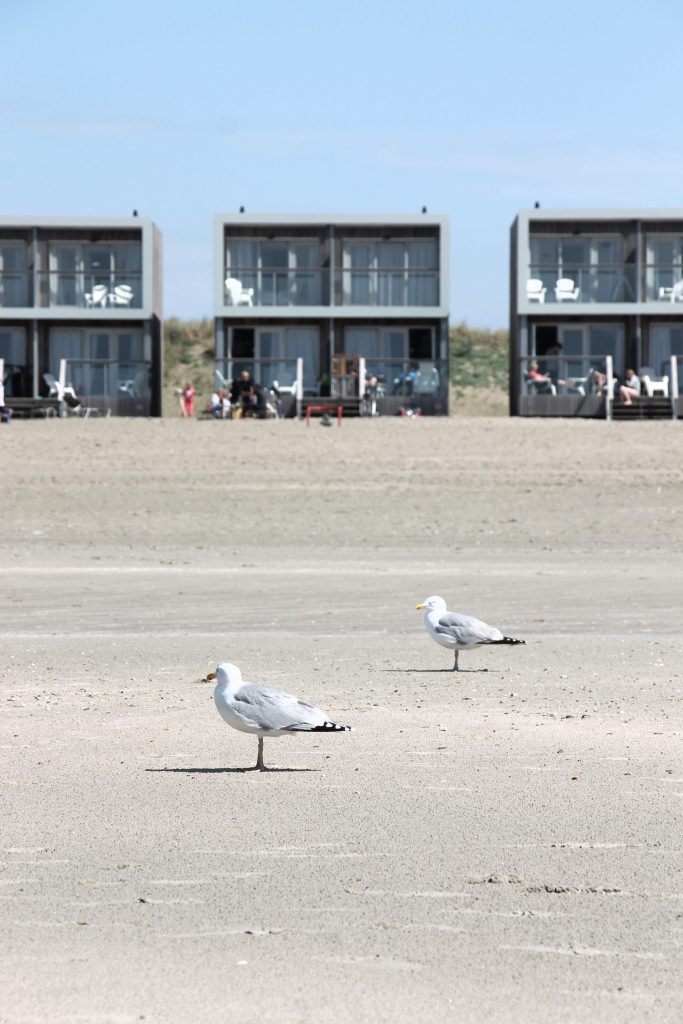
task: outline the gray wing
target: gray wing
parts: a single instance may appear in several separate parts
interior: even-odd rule
[[[233,699],[235,710],[263,730],[274,731],[278,730],[305,731],[321,727],[329,721],[323,712],[287,693],[262,686],[248,684],[239,688]]]
[[[435,632],[452,637],[459,643],[464,644],[490,643],[503,639],[503,634],[497,629],[471,616],[453,612],[446,612],[440,618]]]

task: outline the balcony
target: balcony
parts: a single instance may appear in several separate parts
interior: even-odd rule
[[[397,307],[434,307],[439,305],[439,274],[437,270],[393,269],[357,269],[353,268],[337,272],[335,279],[335,297],[338,305],[350,306]]]
[[[269,269],[249,267],[236,267],[224,270],[224,304],[230,306],[318,306],[329,303],[329,273],[321,269]]]
[[[269,270],[238,267],[226,271],[224,279],[224,305],[230,306],[287,307],[326,306],[330,304],[329,271],[325,269],[313,270]],[[340,270],[334,273],[334,300],[336,306],[393,307],[434,307],[439,305],[439,275],[436,270]]]
[[[138,272],[127,272],[116,275],[104,275],[100,272],[96,273],[79,272],[67,273],[53,271],[36,274],[39,300],[37,304],[39,308],[142,308],[142,274]],[[34,306],[33,272],[29,271],[5,272],[0,271],[0,308],[29,308]]]
[[[645,294],[647,301],[675,303],[683,302],[683,269],[682,265],[673,266],[669,263],[665,264],[648,263],[645,269],[645,277],[646,281]]]
[[[636,271],[635,265],[619,263],[596,266],[574,265],[551,266],[539,264],[529,266],[526,295],[527,301],[542,304],[570,305],[576,303],[594,303],[599,304],[637,302]]]

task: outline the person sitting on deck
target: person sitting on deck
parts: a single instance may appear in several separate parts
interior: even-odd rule
[[[619,388],[619,393],[622,403],[626,406],[633,405],[634,399],[640,398],[640,380],[633,369],[627,369],[624,382]]]

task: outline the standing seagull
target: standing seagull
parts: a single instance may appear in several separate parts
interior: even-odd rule
[[[446,603],[440,596],[430,596],[423,603],[416,606],[417,609],[425,609],[424,622],[426,629],[435,641],[442,646],[455,651],[455,659],[453,671],[459,671],[458,662],[459,650],[473,648],[483,645],[494,644],[502,644],[515,645],[527,642],[505,636],[497,629],[469,615],[448,611]]]
[[[263,737],[267,735],[278,736],[299,732],[325,732],[348,731],[350,727],[331,722],[325,713],[312,705],[300,701],[292,695],[258,684],[244,683],[240,669],[232,663],[220,663],[215,672],[207,674],[206,681],[217,680],[214,692],[214,699],[218,712],[227,724],[240,731],[258,735],[258,755],[255,769],[262,771],[266,770],[263,759]]]

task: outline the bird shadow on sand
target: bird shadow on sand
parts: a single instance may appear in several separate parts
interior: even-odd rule
[[[448,668],[430,669],[400,669],[387,669],[379,671],[392,674],[398,673],[403,674],[427,674],[446,673],[455,677],[465,674],[472,673],[489,673],[489,668],[473,669],[461,669],[457,671]]]
[[[180,767],[176,768],[146,768],[144,772],[155,773],[203,774],[248,774],[253,773],[257,774],[280,773],[318,772],[321,769],[309,768],[289,768],[267,767],[261,772],[257,769],[253,767],[232,767],[218,768],[196,767]]]

